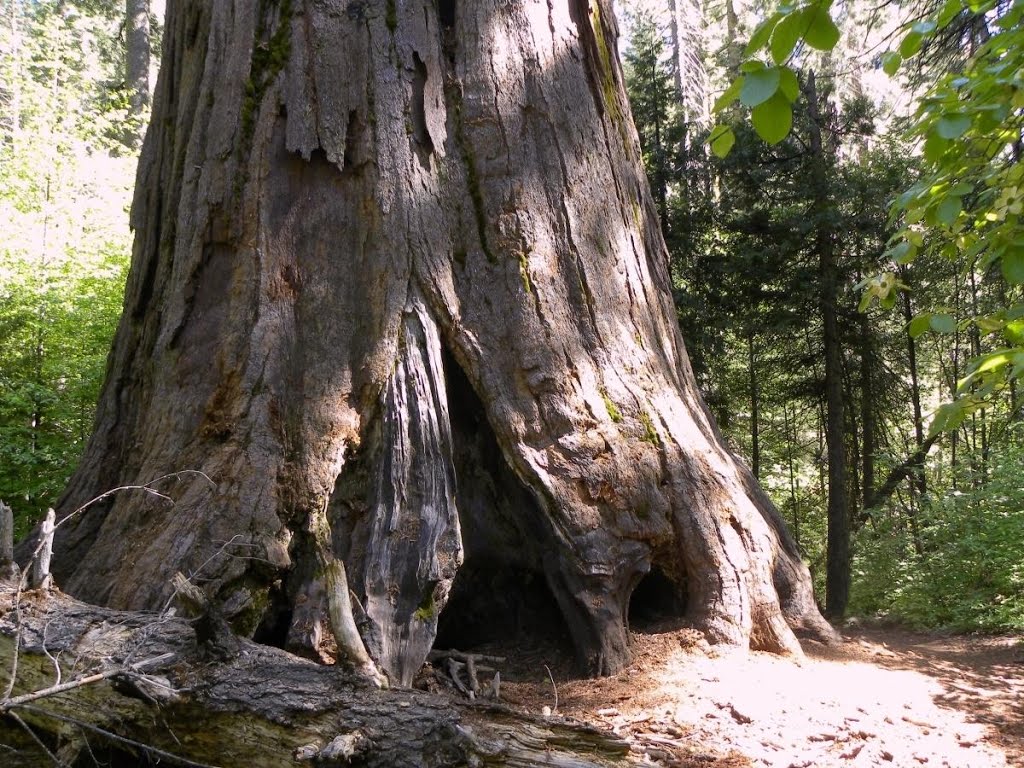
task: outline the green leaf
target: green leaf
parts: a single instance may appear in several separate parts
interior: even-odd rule
[[[882,68],[885,73],[891,77],[891,76],[895,75],[902,63],[903,59],[901,55],[894,51],[888,51],[882,55]]]
[[[891,248],[887,253],[888,256],[900,264],[907,264],[912,262],[917,255],[918,249],[912,242],[903,241]]]
[[[1024,283],[1024,247],[1017,247],[1006,250],[1001,259],[1001,265],[1002,273],[1006,281],[1011,285],[1016,285]]]
[[[938,163],[946,152],[950,145],[950,141],[938,135],[938,133],[933,132],[928,135],[924,145],[924,154],[926,159],[932,163]]]
[[[909,324],[908,329],[908,333],[912,339],[916,339],[928,331],[930,327],[931,313],[920,313],[913,318]]]
[[[961,0],[947,0],[940,11],[937,18],[939,29],[943,28],[949,24],[960,12],[963,8]]]
[[[929,326],[936,332],[942,334],[950,334],[956,332],[957,323],[951,315],[944,313],[937,313],[930,316]]]
[[[899,52],[905,60],[919,53],[923,43],[923,36],[918,32],[912,30],[904,37],[899,46]]]
[[[727,126],[718,125],[712,131],[708,139],[713,153],[720,158],[725,158],[729,153],[735,144],[736,138],[732,128]]]
[[[941,116],[935,126],[936,133],[943,139],[951,140],[961,137],[971,126],[971,118],[961,113],[953,113]]]
[[[759,25],[752,34],[749,42],[744,52],[744,57],[749,57],[764,46],[768,41],[775,27],[781,18],[781,14],[775,13]]]
[[[717,113],[729,106],[738,98],[743,85],[744,77],[740,76],[733,81],[729,86],[716,100],[713,107],[713,112]]]
[[[779,89],[791,103],[796,101],[799,95],[799,82],[796,74],[790,67],[780,67],[780,80]]]
[[[793,119],[792,109],[790,104],[783,93],[775,93],[769,100],[757,106],[752,110],[751,119],[754,129],[763,140],[772,145],[779,143],[788,135],[792,127]]]
[[[822,51],[828,51],[834,48],[840,37],[840,31],[831,18],[828,9],[822,5],[816,5],[805,9],[801,13],[803,23],[806,28],[804,39],[809,46]]]
[[[743,73],[748,73],[757,72],[766,69],[765,63],[757,59],[750,59],[743,62],[740,66],[740,71]]]
[[[929,426],[929,435],[930,437],[943,432],[953,431],[961,425],[967,415],[966,404],[961,401],[956,401],[944,404],[937,409]]]
[[[1016,320],[1006,324],[1003,330],[1005,337],[1009,343],[1019,346],[1024,345],[1024,320]]]
[[[939,204],[936,210],[936,218],[938,222],[946,226],[952,225],[956,220],[962,210],[962,202],[960,197],[954,196],[948,196]]]
[[[747,107],[754,107],[767,101],[777,92],[780,82],[780,72],[778,68],[773,67],[746,75],[739,97],[741,102]]]
[[[804,21],[802,13],[792,13],[785,16],[776,26],[771,36],[770,49],[772,57],[776,64],[782,64],[788,59],[801,35],[804,28]]]
[[[1000,370],[1010,362],[1013,355],[1012,350],[1001,349],[984,355],[972,361],[970,368],[972,374],[982,374],[989,373]]]

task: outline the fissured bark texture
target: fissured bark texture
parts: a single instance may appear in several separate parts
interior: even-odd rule
[[[813,602],[809,576],[777,512],[724,444],[695,387],[675,318],[666,254],[641,164],[616,52],[616,27],[608,0],[182,0],[168,5],[162,70],[140,168],[133,220],[137,236],[126,302],[91,444],[60,506],[65,516],[105,490],[191,469],[156,486],[171,501],[144,491],[121,491],[68,520],[59,530],[55,560],[59,584],[80,597],[128,609],[163,605],[179,569],[219,598],[240,631],[282,635],[315,653],[325,604],[314,555],[315,520],[327,514],[335,553],[345,560],[365,645],[395,682],[408,683],[428,651],[455,575],[466,558],[540,578],[556,600],[582,662],[594,673],[612,673],[629,660],[627,610],[632,590],[654,565],[679,591],[689,617],[715,641],[797,652],[793,628],[830,635]]]

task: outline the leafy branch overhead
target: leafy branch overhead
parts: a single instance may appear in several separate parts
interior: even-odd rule
[[[806,4],[784,4],[756,28],[744,52],[745,61],[740,65],[740,74],[714,104],[713,111],[718,115],[737,101],[750,110],[751,123],[760,137],[770,144],[778,144],[789,135],[793,124],[793,105],[799,96],[800,88],[796,70],[788,64],[801,42],[816,50],[827,51],[833,49],[840,37],[840,32],[830,15],[831,1]],[[709,140],[713,151],[719,157],[726,157],[735,142],[734,130],[720,123],[713,131]]]
[[[1020,164],[1024,93],[1024,0],[1001,4],[991,0],[946,0],[929,16],[905,23],[899,30],[899,42],[879,58],[881,69],[895,77],[905,62],[928,50],[953,24],[971,20],[984,31],[965,65],[942,75],[920,97],[907,135],[923,156],[923,171],[918,180],[894,200],[889,215],[895,231],[880,259],[891,266],[881,274],[861,281],[857,288],[863,291],[860,309],[865,312],[876,300],[883,309],[895,307],[898,291],[910,289],[895,277],[898,269],[913,262],[922,251],[939,254],[1006,286],[1006,305],[997,312],[971,318],[967,324],[984,336],[1002,336],[1007,348],[974,360],[957,388],[955,401],[936,413],[931,430],[954,429],[970,411],[981,406],[985,399],[1024,373],[1024,348],[1019,326],[1024,310],[1018,287],[1024,284],[1024,229],[1020,223],[1024,198],[1024,165]],[[784,4],[753,31],[737,76],[713,107],[719,115],[737,103],[748,111],[753,130],[770,145],[783,141],[793,129],[792,107],[801,93],[794,63],[805,46],[822,52],[834,49],[841,34],[831,15],[832,0],[804,4]],[[906,328],[913,339],[927,332],[954,333],[959,326],[945,311],[927,311],[914,316]],[[731,151],[736,139],[732,128],[723,122],[713,129],[708,140],[713,153],[722,159]]]

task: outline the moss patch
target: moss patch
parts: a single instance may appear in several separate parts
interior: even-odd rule
[[[394,34],[397,28],[398,23],[396,3],[395,0],[387,0],[385,23],[389,31]]]
[[[620,423],[624,420],[620,410],[609,396],[604,388],[600,388],[600,392],[606,408],[609,418],[615,423]]]
[[[659,443],[659,439],[652,420],[649,414],[645,411],[641,411],[639,418],[644,431],[643,440],[657,446]]]
[[[528,269],[529,265],[528,258],[529,254],[525,252],[520,252],[519,259],[519,267],[521,279],[525,290],[528,294],[532,292],[532,288]]]
[[[433,589],[431,589],[424,597],[416,611],[412,614],[414,619],[425,622],[435,619],[437,615],[437,607],[434,600]]]
[[[453,112],[454,116],[455,139],[460,151],[465,169],[469,195],[473,206],[478,235],[483,252],[491,263],[496,262],[487,234],[487,218],[474,151],[465,136],[462,111],[463,107],[461,83],[452,82],[446,88],[448,98],[454,106]]]
[[[251,149],[257,116],[267,90],[287,63],[291,53],[290,23],[293,11],[292,0],[260,0],[257,12],[257,25],[253,43],[249,78],[246,83],[241,110],[241,135],[237,146],[240,156],[244,157]],[[239,179],[244,181],[244,175],[240,174]],[[276,27],[273,21],[276,16]]]

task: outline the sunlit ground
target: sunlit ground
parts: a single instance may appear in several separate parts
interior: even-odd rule
[[[775,768],[810,768],[820,766],[867,766],[983,768],[1024,765],[1024,664],[1012,638],[945,638],[879,630],[863,632],[834,650],[811,645],[807,659],[797,662],[768,654],[719,653],[699,641],[692,632],[684,631],[637,636],[638,660],[626,674],[600,681],[569,680],[559,683],[559,713],[611,727],[634,742],[634,749],[659,765],[768,766]],[[528,708],[552,703],[551,686],[512,686],[510,695]]]

